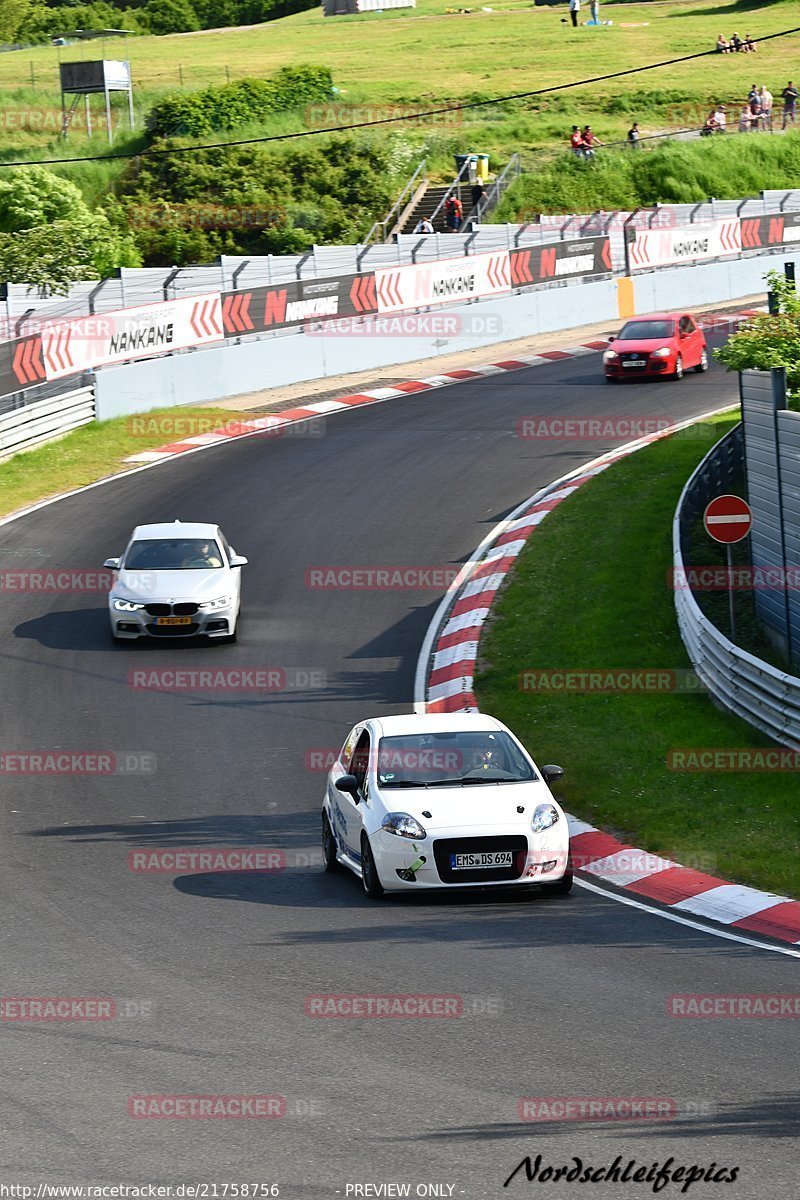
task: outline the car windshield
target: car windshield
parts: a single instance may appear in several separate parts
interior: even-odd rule
[[[223,568],[223,554],[215,539],[190,538],[140,540],[133,542],[125,558],[124,570],[179,570]]]
[[[538,777],[513,740],[503,731],[468,731],[409,735],[380,738],[377,755],[377,775],[380,786],[385,788],[454,786],[463,785],[531,781]]]
[[[674,321],[668,320],[638,320],[627,322],[618,336],[618,340],[652,340],[668,338],[674,336]]]

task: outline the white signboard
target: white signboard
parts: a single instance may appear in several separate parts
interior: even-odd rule
[[[379,313],[450,303],[482,296],[511,292],[509,257],[507,251],[502,252],[474,255],[396,268],[380,269],[375,272],[377,305]]]
[[[221,315],[221,299],[219,293],[187,297],[140,307],[117,310],[93,316],[55,324],[42,331],[42,351],[47,380],[52,380],[97,366],[154,356],[189,347],[223,341],[224,336]]]
[[[740,253],[742,248],[740,223],[738,218],[657,229],[636,230],[635,240],[629,245],[630,270],[638,270],[698,261]]]

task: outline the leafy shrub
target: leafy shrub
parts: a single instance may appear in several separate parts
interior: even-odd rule
[[[310,102],[329,99],[332,93],[332,76],[328,67],[305,65],[281,68],[271,79],[246,78],[222,85],[213,85],[199,91],[169,95],[151,110],[147,118],[147,127],[151,134],[163,137],[180,135],[197,137],[214,132],[230,131],[249,123],[262,123],[274,112],[291,109]]]

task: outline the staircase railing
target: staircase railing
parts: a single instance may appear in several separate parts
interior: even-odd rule
[[[366,245],[388,241],[404,210],[422,183],[427,182],[426,159],[422,159],[409,179],[386,217],[374,223],[362,243]],[[379,230],[381,236],[376,236]]]
[[[489,189],[469,213],[464,222],[464,227],[469,228],[480,222],[491,211],[496,207],[503,194],[521,174],[521,166],[519,154],[515,152],[501,173],[494,181]]]

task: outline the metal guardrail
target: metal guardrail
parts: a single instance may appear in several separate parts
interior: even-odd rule
[[[779,743],[794,748],[800,747],[800,679],[776,668],[732,643],[702,611],[690,589],[675,585],[675,603],[680,633],[696,673],[714,698],[725,707]],[[742,460],[742,433],[739,425],[709,452],[684,487],[673,520],[673,566],[677,579],[685,579],[685,558],[691,526],[714,495],[729,489],[731,481]]]
[[[66,296],[44,297],[24,285],[7,284],[5,299],[0,301],[0,341],[39,331],[40,323],[97,314],[201,293],[249,288],[408,265],[418,260],[419,236],[401,234],[391,243],[318,246],[300,255],[223,256],[213,264],[171,268],[121,268],[115,277],[101,281],[86,281],[75,284]],[[483,225],[477,231],[426,235],[424,257],[431,260],[536,246],[596,234],[608,234],[611,239],[611,255],[614,269],[624,269],[623,223],[633,215],[629,212],[598,212],[590,214],[547,217],[526,223]],[[758,198],[679,205],[657,205],[652,209],[638,210],[629,226],[643,229],[731,217],[755,217],[771,211],[800,211],[800,189],[764,191]]]
[[[503,194],[519,177],[521,173],[521,163],[519,154],[515,152],[501,173],[496,178],[487,192],[471,210],[467,215],[464,223],[467,228],[474,228],[474,224],[480,221],[497,206]]]
[[[86,386],[43,399],[39,399],[0,415],[0,461],[24,450],[34,448],[95,420],[94,389],[90,386]]]

